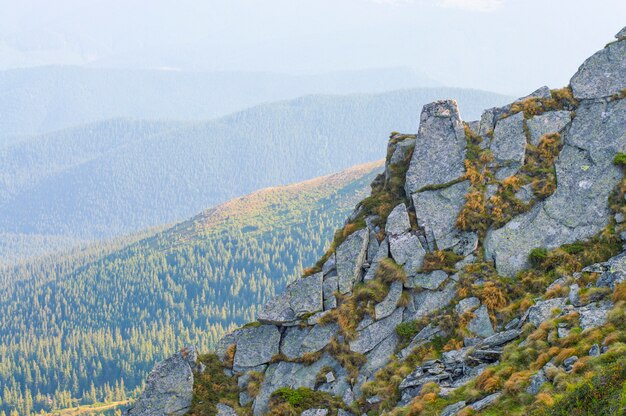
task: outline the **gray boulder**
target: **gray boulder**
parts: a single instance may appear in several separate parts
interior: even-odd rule
[[[323,297],[322,293],[323,273],[321,272],[310,276],[299,278],[287,286],[283,293],[279,294],[267,303],[258,314],[257,318],[261,322],[274,324],[278,325],[292,323],[306,314],[315,312],[323,309]]]
[[[496,402],[502,394],[501,392],[497,392],[487,396],[482,399],[475,402],[468,406],[470,408],[475,411],[480,411],[486,408]]]
[[[530,135],[530,140],[533,145],[537,145],[541,137],[547,134],[554,133],[559,133],[571,120],[571,112],[562,110],[560,111],[552,111],[539,115],[533,117],[526,121]]]
[[[517,338],[521,335],[521,331],[514,329],[509,330],[505,331],[494,334],[486,338],[480,342],[480,348],[487,349],[497,347],[505,344]]]
[[[378,320],[382,319],[392,314],[395,309],[397,308],[397,304],[400,299],[403,289],[403,285],[401,281],[396,281],[391,284],[387,296],[379,303],[375,307],[375,319]]]
[[[417,143],[406,176],[405,187],[407,196],[428,185],[444,184],[461,177],[464,172],[464,166],[466,142],[464,131],[456,101],[452,100],[445,100],[431,103],[424,106],[421,115]]]
[[[367,281],[374,279],[375,276],[378,269],[379,262],[384,259],[389,257],[389,243],[387,239],[384,239],[379,245],[376,254],[372,260],[369,268],[365,276],[364,275],[364,280]]]
[[[613,306],[611,302],[603,302],[599,304],[591,304],[577,309],[579,316],[580,325],[583,330],[585,330],[603,325],[607,322],[609,312]]]
[[[336,274],[325,276],[322,287],[323,295],[323,302],[324,310],[332,309],[337,307],[337,300],[335,294],[338,290],[338,276]]]
[[[586,60],[580,67],[570,82],[574,96],[578,99],[591,99],[605,97],[620,93],[626,86],[626,42],[622,39],[609,44],[603,49],[597,52]]]
[[[218,341],[216,348],[216,353],[220,360],[224,360],[226,356],[226,352],[231,345],[236,344],[242,329],[237,329],[230,333],[227,334]]]
[[[480,304],[480,300],[476,297],[468,297],[470,298],[465,298],[459,301],[459,302],[456,306],[456,310],[457,314],[461,315],[466,312],[473,309],[477,308]]]
[[[409,231],[411,229],[408,212],[404,203],[401,203],[394,208],[389,215],[386,223],[385,230],[388,235],[399,235]]]
[[[465,401],[461,401],[454,404],[450,405],[443,409],[441,413],[440,412],[440,416],[454,416],[466,406],[466,402]]]
[[[417,236],[412,233],[406,233],[398,236],[391,236],[389,239],[389,250],[392,257],[397,264],[402,265],[407,275],[412,276],[422,267],[423,262],[426,252],[423,248]]]
[[[430,323],[419,332],[411,341],[408,346],[399,352],[398,355],[400,359],[406,359],[414,349],[432,340],[434,337],[443,335],[441,328]]]
[[[358,333],[357,339],[349,343],[350,349],[355,352],[360,353],[366,353],[372,350],[386,338],[395,332],[395,327],[402,322],[403,308],[398,308],[389,316],[368,326]]]
[[[310,326],[302,328],[298,326],[294,326],[286,328],[280,343],[280,352],[290,359],[296,359],[302,355],[302,343],[311,330]]]
[[[329,409],[310,409],[303,411],[300,416],[325,416],[329,413]]]
[[[128,412],[131,416],[157,416],[184,415],[190,408],[193,396],[194,371],[202,370],[197,361],[198,354],[194,347],[188,347],[161,362],[157,363],[146,379],[146,385],[144,391]]]
[[[377,346],[367,353],[367,360],[360,370],[360,374],[362,374],[369,378],[373,377],[375,373],[389,363],[398,342],[398,337],[394,332],[377,345]]]
[[[494,334],[493,326],[492,325],[487,308],[484,304],[481,307],[474,311],[474,318],[471,319],[468,325],[468,330],[472,333],[478,336],[483,337],[488,337]]]
[[[441,290],[435,291],[431,291],[425,290],[421,292],[414,294],[411,305],[406,309],[404,321],[405,320],[419,319],[433,312],[441,309],[449,305],[454,298],[456,291],[456,286],[454,282],[450,280]]]
[[[250,367],[255,367],[269,362],[273,356],[279,352],[280,334],[277,327],[273,325],[263,325],[254,327],[243,328],[240,333],[234,359],[234,369],[242,369]]]
[[[329,344],[332,337],[338,332],[339,328],[337,324],[333,323],[330,324],[314,326],[308,334],[304,338],[302,342],[302,353],[313,353],[319,351]]]
[[[429,273],[419,273],[414,276],[409,278],[405,286],[409,288],[421,288],[431,290],[435,290],[439,288],[443,282],[445,282],[448,278],[448,274],[441,270],[436,270]]]
[[[427,234],[431,234],[434,238],[437,248],[441,250],[453,247],[460,242],[461,234],[456,228],[456,220],[461,209],[465,202],[464,198],[469,189],[469,181],[464,181],[445,188],[431,191],[426,191],[413,194],[412,198],[415,207],[418,225],[424,229]]]
[[[524,162],[526,143],[526,139],[524,129],[524,114],[521,112],[497,121],[494,132],[494,136],[490,147],[497,163],[506,167],[500,170],[496,174],[496,178],[500,180],[512,175],[516,173]]]
[[[227,405],[220,403],[219,402],[216,406],[217,410],[217,415],[215,416],[237,416],[237,414],[235,410],[231,407]]]
[[[597,266],[601,267],[602,273],[596,282],[596,287],[608,287],[614,290],[616,285],[625,281],[626,281],[626,252],[625,252],[610,259],[606,262]]]
[[[367,228],[353,232],[336,250],[336,266],[338,277],[338,289],[341,294],[351,293],[354,283],[360,281],[361,277],[361,269],[366,258],[367,248],[369,238]]]
[[[566,298],[555,298],[550,300],[541,301],[529,308],[527,318],[534,326],[539,326],[543,322],[551,318],[555,309],[562,309],[566,306],[567,300]]]

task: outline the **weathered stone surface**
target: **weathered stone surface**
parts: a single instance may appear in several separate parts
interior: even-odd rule
[[[367,354],[367,361],[361,368],[359,372],[369,378],[371,378],[377,371],[385,366],[389,361],[395,350],[398,340],[398,335],[394,332],[386,338]]]
[[[454,246],[459,243],[461,233],[456,229],[455,225],[457,217],[461,209],[465,202],[464,196],[469,191],[469,181],[464,181],[445,188],[431,191],[427,191],[416,193],[412,195],[417,217],[418,225],[424,229],[427,234],[432,233],[438,249],[443,250]]]
[[[161,362],[157,363],[146,379],[146,387],[140,397],[127,414],[134,416],[158,416],[183,415],[189,410],[193,396],[193,371],[198,369],[197,359],[198,355],[195,348],[189,347]]]
[[[329,413],[329,409],[310,409],[303,411],[300,416],[325,416]]]
[[[335,270],[336,266],[336,262],[335,253],[332,253],[323,265],[322,267],[322,271],[324,275],[330,274],[329,273],[333,270]]]
[[[279,294],[266,304],[258,314],[257,318],[260,322],[278,324],[292,323],[307,313],[312,313],[323,309],[323,297],[322,293],[323,273],[321,272],[310,276],[297,279],[286,288],[283,293]]]
[[[608,287],[614,290],[616,285],[625,281],[626,281],[626,252],[625,252],[608,260],[607,262],[597,265],[602,271],[602,273],[596,282],[596,287]]]
[[[611,309],[613,305],[609,302],[603,302],[598,305],[592,304],[576,309],[580,315],[579,319],[581,328],[584,330],[596,327],[603,325],[607,322],[608,317],[608,313]]]
[[[445,282],[448,278],[448,274],[441,270],[437,270],[429,273],[419,273],[412,277],[409,277],[405,286],[409,288],[422,288],[430,290],[435,290],[439,288],[443,282]]]
[[[483,337],[488,337],[494,334],[493,326],[490,320],[488,311],[486,306],[482,305],[481,307],[474,311],[474,318],[471,319],[468,325],[468,330],[474,334]]]
[[[447,183],[462,176],[464,171],[464,165],[466,141],[463,127],[456,102],[452,100],[432,102],[424,106],[421,115],[417,143],[414,150],[406,177],[405,187],[407,196],[426,186]]]
[[[521,335],[521,331],[514,329],[509,330],[497,333],[486,338],[480,343],[480,347],[484,349],[497,347],[505,344],[517,338]]]
[[[341,294],[351,293],[354,283],[361,279],[361,269],[367,252],[368,238],[368,233],[367,229],[363,229],[354,232],[336,249],[336,266],[338,277],[338,287]]]
[[[279,352],[280,333],[275,325],[262,325],[260,326],[245,328],[241,330],[237,344],[234,360],[234,367],[239,368],[254,367],[269,362],[273,356]]]
[[[557,189],[554,194],[528,212],[517,217],[498,230],[490,230],[485,241],[485,256],[494,260],[499,274],[513,277],[520,270],[529,267],[528,255],[532,248],[543,247],[550,249],[579,240],[584,240],[598,233],[608,224],[610,213],[608,203],[608,197],[621,178],[621,171],[612,163],[615,153],[626,152],[626,130],[622,122],[626,117],[626,99],[608,103],[600,102],[581,104],[569,130],[564,134],[565,144],[556,164]]]
[[[397,164],[405,160],[407,154],[415,145],[416,141],[416,137],[408,137],[403,140],[398,142],[394,151],[389,161],[390,164]]]
[[[468,256],[476,250],[478,246],[478,235],[473,232],[464,232],[459,234],[459,241],[453,248],[453,252],[458,255],[463,256]]]
[[[524,162],[526,143],[526,139],[524,129],[524,116],[521,112],[497,121],[494,131],[494,136],[490,147],[497,163],[510,167],[495,174],[498,179],[503,179],[516,173]]]
[[[333,323],[325,325],[315,325],[311,330],[304,338],[302,342],[302,353],[313,353],[318,351],[325,347],[330,341],[333,336],[337,333],[339,328],[337,324]]]
[[[434,337],[443,335],[443,331],[439,327],[432,324],[429,324],[419,332],[411,341],[408,346],[401,350],[398,355],[401,359],[405,359],[414,349],[433,339]]]
[[[574,96],[578,99],[590,99],[610,96],[614,94],[619,94],[622,90],[626,88],[626,41],[622,40],[608,44],[605,48],[597,52],[586,60],[580,67],[577,72],[572,78],[570,82]]]
[[[237,329],[221,338],[216,347],[216,353],[220,360],[224,360],[227,350],[232,344],[236,344],[242,329]]]
[[[457,314],[461,315],[466,312],[473,309],[477,308],[480,304],[480,300],[476,297],[468,297],[470,298],[465,298],[459,301],[459,302],[456,306],[456,310]]]
[[[426,253],[421,244],[418,237],[414,234],[410,233],[406,233],[398,236],[391,236],[389,239],[389,250],[392,257],[397,264],[402,265],[407,275],[412,276],[422,267],[424,257]]]
[[[547,300],[538,302],[529,309],[527,319],[535,326],[539,326],[543,322],[551,318],[555,309],[563,309],[567,302],[567,298],[555,298]]]
[[[335,294],[338,290],[338,276],[334,275],[327,275],[324,280],[322,285],[323,295],[323,300],[324,310],[332,309],[337,307],[337,300]]]
[[[482,399],[475,402],[468,406],[470,408],[474,410],[475,411],[480,411],[486,408],[492,404],[497,401],[502,394],[501,392],[497,392],[485,397]]]
[[[378,249],[376,253],[364,278],[365,282],[366,281],[372,280],[375,276],[378,268],[379,262],[384,259],[389,257],[389,243],[387,239],[384,239],[379,245]]]
[[[444,288],[438,291],[428,291],[426,290],[416,294],[413,297],[412,304],[407,309],[404,320],[417,319],[425,316],[450,304],[456,292],[456,287],[454,282],[450,282],[444,286]]]
[[[237,414],[235,410],[231,407],[221,403],[216,404],[217,412],[217,416],[237,416]]]
[[[515,197],[524,203],[528,203],[533,199],[534,195],[532,189],[532,184],[528,184],[523,186],[515,193]]]
[[[448,406],[443,409],[440,415],[441,416],[454,416],[467,405],[465,401],[461,401],[454,404]]]
[[[562,110],[560,111],[552,111],[539,115],[533,117],[526,121],[530,135],[530,140],[533,145],[538,145],[540,138],[546,134],[555,133],[559,133],[571,120],[571,112]]]
[[[374,230],[370,229],[369,234],[369,239],[366,258],[367,262],[372,262],[378,251],[380,243],[378,241],[376,233]]]
[[[351,351],[362,353],[369,352],[395,331],[396,326],[402,322],[403,308],[398,308],[389,316],[370,325],[358,333],[357,339],[349,343]]]
[[[394,208],[389,215],[386,223],[385,230],[388,235],[399,235],[409,231],[411,229],[408,212],[405,204],[401,203]]]
[[[315,388],[317,375],[323,367],[329,366],[333,369],[338,378],[342,372],[341,366],[331,357],[327,354],[324,354],[321,359],[309,365],[305,365],[301,363],[283,362],[274,363],[269,365],[265,373],[265,378],[261,386],[260,391],[255,400],[253,407],[253,411],[254,415],[259,416],[266,413],[269,400],[272,392],[282,387],[296,388],[300,387]],[[335,388],[332,393],[341,396],[345,393],[340,389],[345,389],[345,383],[333,383]]]
[[[546,368],[554,368],[554,364],[548,363],[534,375],[531,378],[530,384],[527,388],[526,392],[530,394],[535,395],[540,392],[541,387],[549,380],[546,376]]]
[[[287,327],[283,336],[280,345],[280,352],[286,356],[290,359],[294,359],[300,357],[302,354],[302,343],[305,338],[310,332],[311,328],[307,327],[301,328],[299,326]]]
[[[390,286],[389,292],[383,301],[375,305],[375,319],[379,320],[388,316],[392,314],[397,307],[398,302],[402,293],[403,288],[403,284],[399,281],[394,281]]]

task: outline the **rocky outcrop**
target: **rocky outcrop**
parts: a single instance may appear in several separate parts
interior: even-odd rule
[[[250,405],[255,416],[265,414],[276,389],[303,387],[335,396],[336,401],[359,406],[362,413],[377,412],[393,400],[371,391],[379,369],[384,376],[398,367],[404,372],[392,375],[393,388],[383,390],[400,392],[398,406],[403,406],[425,393],[425,387],[447,401],[441,408],[443,415],[482,411],[510,392],[503,381],[487,391],[460,399],[457,390],[507,358],[508,351],[518,348],[519,357],[533,340],[527,333],[535,330],[550,341],[570,341],[575,333],[605,328],[617,301],[608,295],[626,281],[626,253],[571,274],[563,273],[543,292],[503,307],[508,296],[519,295],[514,278],[530,266],[529,253],[538,247],[539,261],[546,251],[569,244],[567,253],[575,253],[586,240],[619,225],[626,242],[626,207],[615,213],[615,189],[623,178],[623,169],[613,163],[616,155],[626,151],[625,37],[623,29],[617,40],[587,60],[571,80],[571,90],[553,91],[544,86],[506,106],[486,110],[479,121],[463,124],[455,101],[439,101],[423,106],[417,135],[391,134],[385,171],[372,185],[373,197],[358,205],[331,251],[309,276],[296,280],[259,310],[258,321],[224,337],[215,351],[221,360],[234,359],[226,372],[238,379],[240,405]],[[191,349],[187,355],[179,354],[157,365],[148,378],[146,390],[130,414],[183,414],[191,402],[196,351]],[[537,395],[558,374],[569,374],[589,359],[565,349],[560,358],[550,357],[523,374],[524,382],[513,389]],[[538,192],[534,176],[548,172],[556,177],[548,191]],[[312,405],[303,415],[348,414],[345,410],[338,411]],[[479,225],[464,226],[459,213],[478,215]],[[589,351],[590,358],[605,354],[608,347],[598,341]],[[551,137],[557,143],[549,159],[542,145]],[[424,358],[442,340],[451,340],[434,355]],[[234,409],[220,404],[218,414],[233,415]],[[550,164],[528,167],[544,156]],[[246,389],[254,377],[257,389]],[[495,205],[505,199],[510,207]],[[499,214],[500,222],[490,220]]]
[[[197,361],[198,353],[194,347],[188,347],[156,365],[147,377],[145,390],[139,399],[127,413],[132,416],[179,415],[184,415],[189,409],[192,403],[193,393],[194,371],[202,371],[202,365]]]

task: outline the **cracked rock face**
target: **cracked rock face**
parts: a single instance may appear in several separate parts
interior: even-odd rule
[[[198,355],[195,348],[189,347],[157,364],[147,377],[145,389],[140,398],[127,413],[132,416],[172,416],[184,415],[190,408],[193,396],[193,383],[194,379],[193,372],[198,369],[197,359]]]
[[[524,129],[524,114],[521,112],[498,121],[495,127],[493,139],[490,146],[497,163],[503,167],[497,171],[496,178],[500,180],[517,173],[524,162],[526,143],[526,139]]]
[[[323,306],[322,286],[323,282],[323,273],[320,272],[311,276],[305,277],[298,279],[289,285],[283,292],[267,303],[259,313],[257,318],[260,322],[278,324],[284,324],[293,322],[306,314],[322,310]]]
[[[281,337],[277,327],[273,325],[263,325],[259,326],[242,329],[238,338],[234,361],[234,368],[244,368],[255,367],[269,362],[273,356],[279,352],[279,345]]]
[[[619,152],[626,152],[626,129],[623,122],[626,118],[626,99],[610,103],[591,103],[582,105],[578,110],[569,130],[564,136],[565,145],[559,156],[556,166],[557,186],[556,192],[542,203],[537,204],[532,210],[514,218],[499,230],[490,230],[485,241],[485,249],[487,257],[495,260],[497,271],[503,275],[513,277],[520,271],[529,266],[528,255],[533,248],[542,247],[550,249],[579,240],[583,240],[596,234],[608,224],[609,212],[608,197],[618,183],[621,177],[620,169],[613,164],[613,156]]]
[[[341,294],[351,293],[354,283],[361,280],[361,269],[366,257],[369,238],[369,234],[367,229],[363,229],[354,232],[336,249],[336,268],[338,276],[338,289]]]
[[[407,172],[405,186],[407,196],[428,185],[434,185],[447,183],[462,176],[464,172],[464,163],[466,147],[466,139],[457,104],[453,99],[433,102],[424,106],[421,115],[416,146]]]
[[[620,93],[626,86],[626,40],[621,36],[621,40],[615,41],[593,55],[582,64],[578,71],[572,78],[570,82],[574,95],[578,99],[591,99],[605,97]],[[620,39],[620,34],[624,32],[624,29],[616,36]]]

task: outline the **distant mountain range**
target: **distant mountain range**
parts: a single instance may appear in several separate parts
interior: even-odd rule
[[[327,174],[378,158],[386,149],[386,139],[391,129],[416,132],[419,113],[423,104],[441,98],[457,98],[465,119],[478,118],[480,109],[505,103],[507,97],[483,91],[443,88],[424,88],[374,94],[360,94],[340,96],[310,96],[293,100],[261,105],[214,120],[202,122],[154,122],[119,119],[94,123],[30,138],[0,150],[0,232],[7,237],[0,246],[7,253],[20,258],[19,247],[26,247],[30,255],[50,249],[23,242],[34,237],[38,241],[61,240],[65,246],[68,237],[80,240],[108,238],[154,226],[182,220],[201,210],[264,187],[288,184]]]
[[[409,68],[392,68],[352,71],[342,71],[300,76],[266,72],[201,72],[170,70],[95,69],[66,66],[49,66],[0,71],[0,89],[2,96],[0,103],[0,146],[20,140],[22,135],[38,134],[92,122],[121,117],[155,120],[205,120],[225,115],[259,104],[314,94],[375,93],[407,88],[440,86],[439,83]]]

